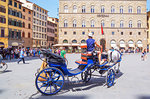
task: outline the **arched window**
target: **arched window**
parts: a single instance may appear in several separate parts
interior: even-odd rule
[[[115,21],[113,19],[111,22],[111,27],[115,27]]]
[[[25,29],[25,23],[23,21],[23,26]]]
[[[111,6],[111,13],[115,13],[115,7],[113,6]]]
[[[120,6],[120,13],[123,13],[123,6]]]
[[[63,43],[68,43],[68,40],[64,39],[66,40],[63,40]]]
[[[137,13],[140,14],[141,12],[141,7],[139,5],[137,8]]]
[[[101,13],[105,13],[105,7],[103,6],[101,6]]]
[[[73,7],[73,13],[77,13],[77,6],[75,4]]]
[[[91,7],[91,13],[94,13],[95,10],[93,4]]]
[[[66,4],[64,7],[64,12],[67,13],[68,13],[68,6]]]
[[[77,20],[73,20],[73,27],[76,27],[77,26],[76,21]]]
[[[72,40],[72,43],[77,43],[77,40]]]
[[[128,9],[128,13],[132,13],[132,6],[129,6]]]
[[[81,40],[81,43],[86,43],[86,41],[85,40]]]
[[[84,4],[82,7],[82,13],[86,13],[86,8]]]
[[[104,20],[102,20],[101,23],[101,24],[104,28],[105,25]]]
[[[25,37],[25,33],[23,31],[22,36],[23,37]]]
[[[137,27],[140,28],[141,28],[141,23],[140,19],[137,23]]]
[[[130,19],[129,24],[129,28],[132,28],[132,21]]]
[[[68,27],[68,21],[66,20],[64,20],[64,27]]]
[[[28,34],[28,38],[30,38],[30,31]]]
[[[120,28],[123,28],[124,26],[124,24],[122,20],[120,22]]]
[[[133,44],[135,43],[131,40],[127,43],[129,44]]]
[[[82,27],[86,27],[85,20],[82,20]]]
[[[93,20],[91,20],[91,27],[94,27],[95,25],[95,21]]]
[[[28,23],[28,29],[32,28],[31,27],[30,23],[29,25]]]

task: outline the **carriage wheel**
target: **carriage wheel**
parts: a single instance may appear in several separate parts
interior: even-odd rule
[[[109,87],[113,86],[115,78],[115,71],[113,69],[109,69],[107,73],[106,82],[107,86]]]
[[[56,68],[45,68],[47,69],[43,69],[37,76],[35,82],[36,87],[38,91],[45,95],[53,95],[57,93],[63,88],[64,84],[64,79],[65,81],[63,73],[58,69]]]
[[[0,65],[0,70],[1,72],[5,72],[7,70],[8,66],[5,62],[1,62]]]
[[[90,69],[88,70],[87,70],[81,73],[81,77],[84,83],[85,81],[85,83],[89,82],[90,78],[91,80],[91,76],[92,74],[91,69]]]

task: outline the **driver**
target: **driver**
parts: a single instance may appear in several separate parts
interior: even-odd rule
[[[102,46],[98,45],[96,42],[93,38],[93,33],[89,33],[88,35],[88,39],[86,40],[87,46],[87,53],[89,54],[93,53],[91,52],[94,51],[95,47],[95,45],[100,48],[102,48]],[[99,51],[97,51],[99,60],[99,63],[101,63],[101,52]]]

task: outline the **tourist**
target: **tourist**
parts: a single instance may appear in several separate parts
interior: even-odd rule
[[[62,51],[60,53],[61,57],[66,59],[66,54],[65,47],[63,47]]]
[[[25,64],[24,55],[24,50],[25,52],[24,48],[22,48],[20,54],[20,58],[17,63],[19,64],[20,61],[21,63],[22,59],[24,64]]]

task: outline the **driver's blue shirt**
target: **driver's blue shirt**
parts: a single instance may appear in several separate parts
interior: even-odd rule
[[[86,40],[87,46],[87,51],[89,51],[89,52],[94,50],[95,46],[95,40],[93,39],[88,39]]]

